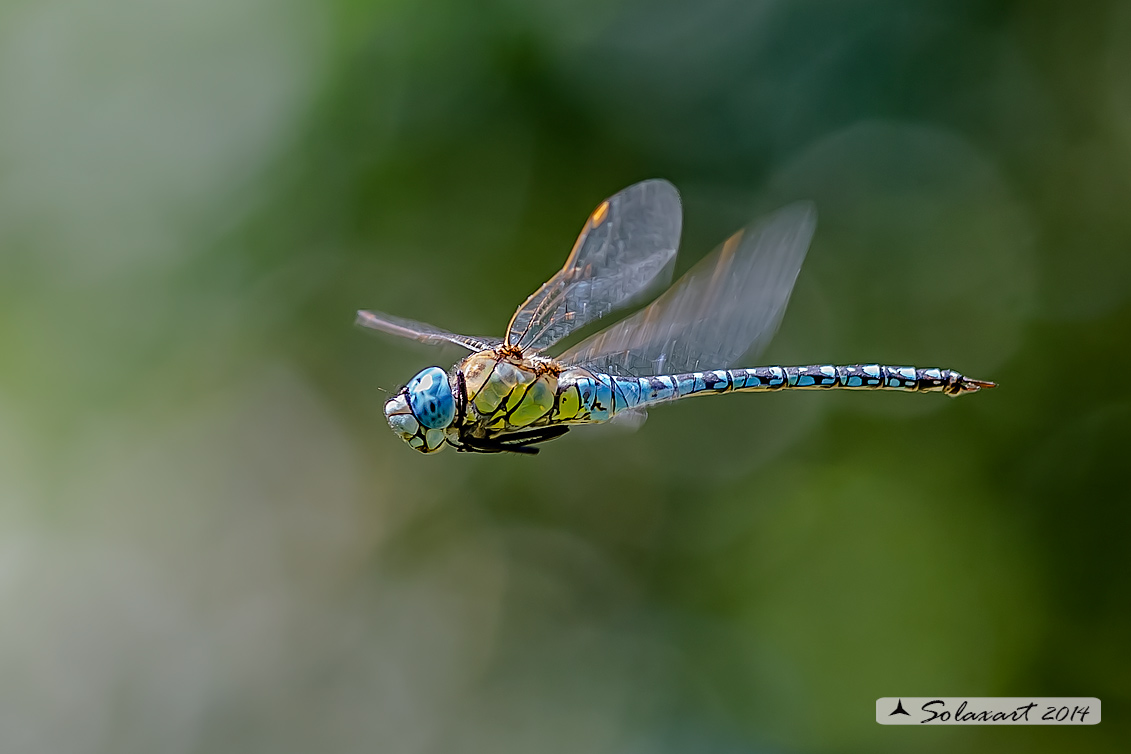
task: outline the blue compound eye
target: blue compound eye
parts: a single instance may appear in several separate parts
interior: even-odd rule
[[[455,416],[455,400],[445,371],[438,367],[429,367],[418,374],[409,382],[406,388],[410,410],[423,426],[432,429],[441,429],[451,425]]]

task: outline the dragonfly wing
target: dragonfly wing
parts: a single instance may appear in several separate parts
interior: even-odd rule
[[[634,432],[640,429],[649,417],[646,409],[628,409],[617,412],[608,423],[621,429],[630,432]]]
[[[356,324],[371,329],[433,345],[457,344],[473,352],[489,349],[501,344],[501,340],[496,338],[476,337],[455,334],[424,323],[379,312],[362,310],[357,313]]]
[[[526,300],[516,312],[508,327],[507,342],[531,354],[540,352],[579,328],[639,299],[650,290],[661,288],[669,281],[678,248],[682,224],[682,212],[678,192],[668,181],[648,180],[629,187],[601,203],[589,217],[563,268]]]
[[[812,204],[803,202],[788,206],[735,234],[685,275],[674,286],[645,309],[579,343],[558,357],[562,363],[614,374],[642,376],[726,368],[748,351],[764,349],[779,325],[816,225],[816,212]]]

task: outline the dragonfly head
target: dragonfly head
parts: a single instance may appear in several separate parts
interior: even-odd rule
[[[416,375],[402,390],[385,403],[385,414],[392,429],[412,447],[424,453],[431,453],[443,448],[445,430],[455,421],[456,403],[447,373],[439,367],[429,367]]]

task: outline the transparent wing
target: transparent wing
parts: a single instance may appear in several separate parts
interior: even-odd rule
[[[618,411],[608,422],[573,425],[570,428],[582,436],[588,435],[597,436],[615,434],[626,435],[634,433],[640,430],[648,419],[648,413],[646,409],[629,409]]]
[[[433,345],[456,344],[464,347],[473,352],[492,348],[502,343],[501,339],[493,338],[465,336],[449,332],[421,322],[373,311],[360,310],[357,314],[356,324],[371,329]]]
[[[646,409],[629,409],[617,412],[607,424],[615,426],[627,432],[634,432],[640,429],[649,417]]]
[[[577,329],[637,300],[648,291],[667,285],[678,248],[682,224],[682,214],[678,191],[665,180],[648,180],[629,187],[601,203],[589,217],[563,268],[526,300],[516,312],[508,327],[507,342],[531,354],[540,352]]]
[[[588,367],[606,373],[639,376],[727,368],[746,352],[764,348],[778,328],[815,227],[816,213],[812,204],[805,202],[790,205],[740,231],[695,266],[668,291],[647,308],[577,344],[557,358],[564,364]]]

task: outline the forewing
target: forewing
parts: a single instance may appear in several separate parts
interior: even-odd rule
[[[457,344],[473,352],[493,348],[501,343],[501,339],[460,335],[446,331],[428,324],[375,311],[360,310],[357,315],[356,324],[371,329],[433,345]]]
[[[540,352],[579,328],[639,299],[648,291],[661,288],[669,281],[678,248],[682,224],[682,213],[678,192],[669,182],[657,179],[641,182],[627,188],[600,204],[589,217],[563,268],[526,300],[516,312],[508,327],[507,342],[531,354]]]
[[[608,373],[642,376],[726,368],[748,351],[760,351],[768,344],[780,322],[815,228],[816,216],[814,205],[804,202],[788,206],[740,231],[695,266],[668,291],[640,312],[586,339],[557,357],[562,363]]]

